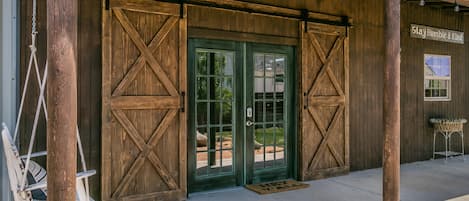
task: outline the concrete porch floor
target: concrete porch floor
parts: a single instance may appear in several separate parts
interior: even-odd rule
[[[381,201],[382,169],[379,168],[349,173],[349,175],[326,179],[306,182],[310,184],[310,187],[306,189],[266,195],[259,195],[244,188],[240,187],[208,192],[190,194],[188,201],[297,201]],[[442,159],[405,164],[401,165],[401,201],[469,201],[469,181],[469,157],[466,156],[466,162],[462,161],[462,157],[457,157],[450,159],[446,162]]]

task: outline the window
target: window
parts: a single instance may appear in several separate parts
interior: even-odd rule
[[[451,56],[424,54],[424,73],[425,78],[424,82],[425,100],[428,101],[449,101],[451,98]]]

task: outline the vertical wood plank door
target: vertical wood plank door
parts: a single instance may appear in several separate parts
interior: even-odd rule
[[[305,24],[301,22],[301,56],[302,96],[301,103],[302,110],[301,115],[300,158],[300,177],[303,180],[316,179],[345,174],[349,171],[349,143],[348,84],[348,47],[347,28],[336,26],[312,23]]]
[[[187,9],[181,5],[147,0],[136,1],[110,0],[109,10],[103,10],[103,93],[102,166],[102,200],[184,200],[186,196],[186,128],[185,98],[186,84],[186,66],[187,26],[185,16],[180,16]]]

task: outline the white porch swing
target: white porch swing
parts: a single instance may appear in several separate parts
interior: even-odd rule
[[[44,97],[45,86],[47,79],[47,61],[46,63],[43,78],[40,76],[36,54],[36,37],[38,33],[36,27],[37,5],[37,0],[33,0],[32,26],[32,30],[31,34],[32,40],[30,47],[31,52],[20,104],[16,125],[13,138],[11,135],[5,123],[2,124],[2,130],[1,134],[6,158],[7,167],[10,183],[11,190],[13,194],[14,201],[22,201],[43,200],[47,200],[47,182],[45,169],[30,159],[47,155],[46,151],[36,153],[32,153],[34,141],[36,136],[37,129],[40,111],[43,109],[46,122],[48,118],[47,113],[47,109]],[[34,66],[38,83],[40,87],[40,91],[37,103],[34,121],[27,155],[20,156],[15,143],[17,138],[22,112],[31,72],[32,66]],[[76,189],[77,193],[76,198],[77,201],[88,201],[93,200],[89,195],[89,186],[88,177],[96,174],[96,170],[87,170],[85,159],[78,129],[78,126],[76,130],[78,148],[83,172],[76,174]]]

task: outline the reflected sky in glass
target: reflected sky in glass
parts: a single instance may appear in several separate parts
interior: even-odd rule
[[[430,55],[425,55],[425,60],[424,58],[425,66],[425,75],[428,76],[432,76],[445,77],[450,76],[451,70],[451,58],[450,56]]]

